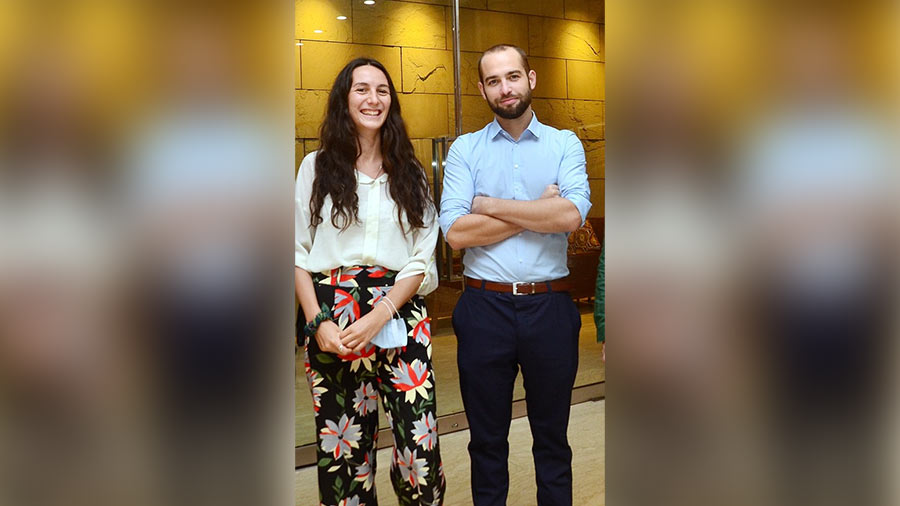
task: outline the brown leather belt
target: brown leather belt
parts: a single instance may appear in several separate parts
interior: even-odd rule
[[[502,293],[510,293],[514,295],[530,295],[551,292],[562,292],[569,291],[571,287],[568,277],[552,281],[534,282],[499,283],[500,282],[485,281],[467,277],[465,279],[467,287],[482,289]]]

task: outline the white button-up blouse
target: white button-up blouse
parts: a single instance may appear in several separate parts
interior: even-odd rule
[[[397,208],[388,191],[388,176],[383,174],[374,179],[356,171],[359,211],[359,222],[342,231],[331,223],[332,202],[327,195],[320,213],[324,221],[316,227],[311,226],[310,202],[315,172],[315,152],[307,155],[301,163],[297,178],[295,196],[295,265],[312,273],[329,271],[342,266],[379,265],[398,272],[396,280],[424,273],[424,278],[417,293],[424,296],[438,287],[438,278],[434,255],[439,229],[433,208],[427,211],[424,217],[425,228],[410,229],[404,215],[404,228],[408,233],[404,235],[397,220]]]

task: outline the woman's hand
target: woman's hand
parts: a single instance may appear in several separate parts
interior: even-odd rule
[[[326,320],[321,323],[318,328],[315,337],[319,347],[323,351],[338,354],[346,354],[347,350],[343,346],[341,342],[340,335],[341,331],[337,324],[330,320]]]
[[[371,341],[391,318],[391,313],[385,304],[376,304],[376,306],[367,314],[350,325],[340,333],[340,340],[345,347],[354,353],[360,353]]]

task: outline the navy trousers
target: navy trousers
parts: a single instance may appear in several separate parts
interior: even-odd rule
[[[532,447],[537,485],[537,501],[540,506],[572,505],[572,454],[567,438],[571,396],[578,364],[578,337],[581,325],[580,315],[568,293],[558,292],[519,296],[488,291],[476,288],[466,288],[453,312],[453,325],[458,341],[458,359],[461,393],[470,428],[471,481],[474,506],[505,505],[509,486],[508,456],[509,452],[508,436],[511,419],[514,382],[520,368],[523,376],[529,422],[534,442]]]

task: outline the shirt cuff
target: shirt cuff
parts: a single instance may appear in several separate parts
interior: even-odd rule
[[[440,227],[445,237],[446,237],[456,220],[465,215],[469,214],[468,209],[457,206],[452,206],[448,209],[446,205],[440,214],[438,219]]]
[[[564,197],[575,205],[581,217],[581,225],[583,226],[586,220],[588,213],[592,206],[591,201],[580,196],[571,195]]]
[[[426,265],[424,262],[417,260],[411,262],[400,271],[395,278],[395,282],[416,275],[423,274],[424,276],[416,292],[419,295],[426,295],[434,291],[438,285],[438,277],[433,256]]]

